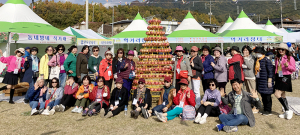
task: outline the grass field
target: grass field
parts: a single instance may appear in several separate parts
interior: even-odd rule
[[[118,116],[108,119],[104,119],[99,116],[89,117],[82,117],[81,114],[73,114],[70,109],[63,113],[59,112],[56,113],[52,116],[44,116],[42,115],[30,116],[30,112],[31,110],[28,104],[19,103],[12,105],[5,102],[0,102],[0,134],[133,134],[131,135],[140,134],[217,134],[227,134],[224,132],[217,132],[215,125],[220,123],[219,118],[209,117],[207,119],[207,123],[203,125],[195,124],[191,121],[186,121],[182,122],[179,118],[175,118],[175,119],[166,123],[159,122],[156,117],[151,117],[147,119],[140,117],[136,120],[129,117],[130,108],[128,111],[128,115],[126,117],[122,111]],[[256,126],[251,128],[248,126],[238,126],[238,132],[233,134],[255,134],[268,135],[272,134],[291,135],[295,135],[300,133],[300,117],[295,115],[291,120],[281,119],[277,116],[282,113],[281,106],[278,100],[272,94],[273,104],[273,115],[269,116],[263,116],[259,114],[255,114],[256,122]],[[292,82],[293,84],[293,93],[287,93],[287,96],[300,97],[300,80],[296,80]],[[227,93],[231,90],[229,82],[227,85]]]

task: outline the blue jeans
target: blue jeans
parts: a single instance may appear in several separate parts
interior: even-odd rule
[[[52,108],[60,103],[60,99],[52,101],[46,106],[48,107],[49,106],[50,107],[49,110],[52,109]]]
[[[160,105],[155,106],[152,110],[152,115],[155,116],[155,115],[154,111],[161,112],[163,112],[163,108],[164,108],[167,106],[162,104]],[[172,109],[172,105],[170,108],[169,107],[167,111],[170,111]]]
[[[247,125],[249,121],[248,122],[248,118],[244,115],[240,114],[235,115],[233,114],[221,114],[220,116],[219,114],[219,119],[225,127],[226,126],[234,126],[243,125]]]
[[[30,101],[30,103],[29,104],[32,109],[32,110],[38,107],[38,103],[40,102],[37,101]],[[40,103],[40,105],[39,109],[44,109],[45,107],[45,102],[41,102],[43,103]]]
[[[34,87],[34,83],[36,82],[37,78],[33,78],[30,84],[29,83],[29,88],[26,93],[25,95],[25,99],[28,99],[29,101],[28,93],[31,87]]]
[[[59,82],[60,82],[59,86],[63,88],[65,87],[66,80],[67,76],[66,73],[60,73],[59,76]]]

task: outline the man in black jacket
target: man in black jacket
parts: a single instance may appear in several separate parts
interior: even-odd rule
[[[194,92],[196,97],[195,102],[196,100],[196,104],[195,108],[198,109],[200,107],[201,103],[200,88],[200,84],[202,75],[201,73],[203,69],[203,64],[201,59],[198,55],[199,48],[195,46],[192,46],[191,51],[191,56],[190,63],[193,75],[192,78],[192,89]]]
[[[242,90],[242,81],[236,78],[230,81],[233,89],[226,97],[225,93],[221,91],[222,102],[227,105],[229,102],[232,106],[232,110],[227,114],[220,114],[219,118],[222,124],[218,124],[217,127],[218,131],[222,130],[222,129],[227,132],[236,132],[237,130],[237,126],[240,125],[248,125],[251,127],[255,126],[255,118],[253,114],[251,104],[252,106],[252,104],[258,108],[262,107],[261,106],[261,103],[258,97],[257,92],[258,91],[253,91],[251,94],[247,92]]]

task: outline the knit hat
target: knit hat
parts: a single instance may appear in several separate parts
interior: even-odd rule
[[[288,45],[284,43],[280,43],[278,47],[275,49],[284,49],[288,51]]]
[[[119,83],[123,84],[124,83],[122,78],[117,78],[115,82],[115,83]]]
[[[134,51],[130,50],[129,49],[128,55],[134,55]]]
[[[205,45],[203,46],[202,46],[201,50],[204,51],[202,50],[207,49],[210,53],[210,47],[206,45]]]
[[[18,50],[19,51],[22,53],[22,56],[26,55],[25,54],[25,49],[23,48],[18,48],[20,49],[16,49],[14,52],[16,55]]]
[[[239,47],[236,46],[232,46],[230,50],[230,53],[233,49],[234,50],[240,53]]]
[[[113,55],[111,51],[107,51],[106,50],[105,55],[109,54]]]
[[[221,55],[222,53],[222,49],[220,47],[216,47],[215,46],[214,51],[219,51]]]
[[[178,81],[178,84],[184,84],[188,85],[188,83],[187,79],[181,79],[179,83]]]
[[[199,48],[195,46],[192,46],[191,48],[191,52],[192,50],[195,51],[199,51]]]
[[[169,77],[165,77],[164,80],[164,82],[171,82],[171,78]]]
[[[186,52],[184,51],[182,46],[177,46],[175,52],[174,53],[176,53],[176,52],[179,51]]]
[[[145,84],[145,79],[144,78],[140,78],[138,82],[143,82],[141,83]]]
[[[264,47],[260,46],[257,46],[254,51],[256,53],[266,54],[265,53]]]

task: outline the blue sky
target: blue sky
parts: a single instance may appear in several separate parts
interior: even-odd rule
[[[121,4],[124,5],[126,1],[128,3],[135,0],[107,0],[109,1],[107,3],[106,0],[89,0],[89,3],[93,2],[92,1],[97,3],[101,3],[105,6],[107,7],[110,6],[115,5],[119,5],[119,2],[121,1]],[[59,1],[66,2],[64,1],[69,1],[73,3],[84,4],[86,0],[53,0],[57,2]],[[27,5],[29,5],[32,1],[33,0],[24,0]],[[0,0],[0,3],[4,3],[8,0]],[[141,2],[142,2],[142,0],[138,0]],[[37,1],[39,0],[34,0]],[[45,0],[41,0],[43,1]]]

